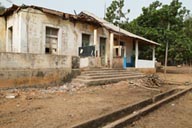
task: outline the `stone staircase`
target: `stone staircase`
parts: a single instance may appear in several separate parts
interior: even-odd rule
[[[82,71],[80,76],[76,76],[78,77],[73,80],[74,83],[83,83],[89,85],[101,85],[105,84],[114,83],[124,80],[132,79],[141,78],[145,76],[144,74],[139,72],[140,71],[132,70],[116,69],[104,69],[100,68],[102,69],[89,69]]]

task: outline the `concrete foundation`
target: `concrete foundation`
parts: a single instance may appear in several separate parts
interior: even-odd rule
[[[52,55],[38,54],[31,54],[11,53],[0,53],[0,88],[10,88],[14,87],[15,88],[22,87],[37,86],[35,87],[45,86],[56,85],[69,81],[75,76],[79,73],[78,66],[79,68],[78,63],[74,63],[77,65],[72,64],[72,58],[77,61],[78,61],[78,57]],[[72,70],[72,67],[77,68],[76,70]]]

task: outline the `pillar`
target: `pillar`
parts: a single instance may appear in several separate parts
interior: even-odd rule
[[[96,47],[97,43],[97,29],[94,29],[94,44]]]
[[[155,54],[155,46],[153,46],[153,53],[152,57],[153,55],[153,60],[154,66],[155,68],[155,59],[156,61]]]
[[[99,48],[97,40],[97,29],[94,29],[94,44],[93,44],[95,47],[95,56],[97,54],[98,57],[99,55]]]
[[[138,61],[139,53],[139,49],[138,44],[139,46],[138,41],[139,40],[136,40],[135,47],[135,68],[138,68]]]
[[[112,33],[110,33],[110,59],[109,57],[110,63],[110,68],[114,67],[113,66],[113,52],[114,38],[114,34]]]

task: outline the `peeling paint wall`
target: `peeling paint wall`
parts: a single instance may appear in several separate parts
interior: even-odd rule
[[[127,63],[131,63],[131,57],[133,54],[133,39],[128,37],[120,37],[116,36],[114,37],[118,39],[119,38],[121,39],[119,40],[125,43],[126,50],[126,53]]]
[[[64,20],[60,18],[57,16],[46,14],[38,10],[30,8],[26,9],[23,9],[18,12],[20,13],[16,13],[11,16],[8,17],[7,25],[7,29],[11,26],[13,26],[13,42],[14,52],[29,53],[40,53],[44,54],[45,53],[46,31],[46,26],[57,28],[59,29],[58,36],[58,49],[57,54],[60,55],[71,55],[78,56],[78,47],[82,47],[82,33],[89,34],[90,36],[90,45],[94,45],[94,30],[97,29],[98,33],[96,49],[99,53],[99,39],[100,37],[104,37],[108,38],[108,31],[104,30],[104,28],[97,28],[96,26],[85,23],[76,22],[72,22],[68,20]]]
[[[90,36],[90,45],[94,45],[94,30],[97,30],[96,44],[95,47],[99,57],[100,49],[100,38],[106,38],[106,49],[105,62],[107,66],[109,59],[110,52],[109,54],[109,50],[110,49],[109,42],[109,36],[110,32],[104,28],[88,24],[88,23],[77,22],[73,22],[68,20],[64,20],[56,16],[48,14],[46,14],[38,10],[30,8],[26,8],[28,9],[23,9],[21,10],[17,13],[15,13],[7,18],[7,31],[11,26],[13,29],[13,44],[12,49],[10,48],[8,36],[8,31],[6,34],[6,40],[7,46],[6,48],[8,52],[31,53],[41,54],[45,54],[46,36],[46,26],[49,27],[57,28],[58,30],[58,44],[57,55],[65,55],[78,56],[78,48],[82,46],[82,34],[89,34]]]
[[[21,34],[19,30],[20,28],[21,23],[20,25],[19,22],[19,17],[21,16],[20,13],[16,13],[12,15],[7,17],[7,21],[6,32],[6,51],[9,52],[21,52],[20,47],[21,47],[20,42],[20,38]],[[8,30],[10,30],[8,29],[12,28],[12,41],[10,44],[10,40],[9,38],[10,34]]]
[[[4,17],[0,17],[0,52],[5,52],[6,50],[6,38],[5,40],[6,36],[5,38],[6,33],[5,35],[6,31],[5,24],[6,26]]]
[[[90,68],[101,67],[101,58],[99,57],[86,57],[84,58],[80,58],[80,68],[85,68],[89,67]]]

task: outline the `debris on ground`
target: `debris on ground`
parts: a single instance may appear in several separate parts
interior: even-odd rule
[[[42,89],[41,92],[44,93],[50,93],[65,92],[74,92],[78,90],[83,87],[85,87],[85,85],[84,84],[76,83],[67,83],[61,86],[51,87],[50,87],[46,89]]]
[[[14,99],[18,97],[20,95],[17,93],[8,93],[10,94],[6,94],[5,98],[10,99]]]
[[[152,74],[151,75],[147,75],[147,76],[143,78],[130,81],[129,80],[129,84],[137,86],[142,86],[148,88],[158,88],[162,86],[164,82],[164,81],[160,79],[158,75]]]
[[[84,84],[78,83],[71,82],[73,83],[66,83],[61,86],[55,86],[44,88],[27,88],[13,89],[3,90],[5,91],[0,90],[0,98],[13,99],[19,97],[24,100],[43,99],[48,99],[52,97],[51,95],[61,95],[65,93],[73,94],[79,91],[80,91],[80,89],[88,87]],[[132,86],[133,84],[136,88],[136,86],[148,88],[152,90],[159,91],[158,87],[160,87],[162,82],[157,75],[153,74],[151,75],[147,75],[146,77],[138,79],[123,81],[116,83],[116,85],[127,85],[125,84]],[[114,85],[112,82],[111,84],[101,85],[100,88],[105,89],[110,88]],[[94,91],[95,90],[90,90],[90,92]]]
[[[0,98],[13,99],[17,98],[18,97],[22,97],[20,98],[26,100],[39,99],[43,99],[50,98],[50,96],[46,94],[55,94],[59,95],[67,92],[72,93],[78,91],[80,88],[85,87],[83,88],[87,87],[83,84],[77,83],[65,83],[65,84],[61,86],[57,86],[44,88],[24,88],[14,89],[0,90]]]

